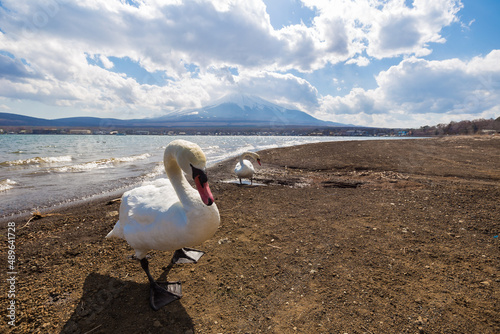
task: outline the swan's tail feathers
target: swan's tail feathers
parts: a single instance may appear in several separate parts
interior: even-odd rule
[[[115,225],[113,229],[107,234],[105,238],[109,238],[114,237],[119,238],[123,238],[123,229],[120,225],[120,221],[118,221]]]

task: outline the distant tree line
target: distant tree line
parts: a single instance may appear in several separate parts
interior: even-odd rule
[[[411,133],[415,136],[430,136],[453,135],[467,135],[480,134],[494,132],[500,133],[500,117],[493,119],[487,119],[467,120],[456,122],[453,121],[448,124],[440,124],[433,126],[423,126],[418,129],[413,129]]]

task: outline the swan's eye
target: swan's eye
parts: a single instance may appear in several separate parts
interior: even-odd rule
[[[201,183],[202,184],[206,183],[208,180],[206,173],[202,170],[195,167],[191,165],[192,171],[192,176],[194,180],[197,176],[198,176]]]

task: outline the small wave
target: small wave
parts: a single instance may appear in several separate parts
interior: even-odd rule
[[[152,171],[144,175],[143,176],[144,179],[147,179],[154,178],[165,173],[165,169],[163,163],[158,163],[153,169]]]
[[[217,152],[221,151],[221,150],[220,146],[216,145],[211,145],[213,146],[208,146],[207,148],[203,148],[204,153],[207,155]]]
[[[222,148],[218,145],[210,145],[212,146],[207,146],[209,147],[202,149],[205,151],[217,151],[221,149]]]
[[[255,150],[259,151],[263,150],[270,149],[278,148],[280,146],[277,144],[270,144],[266,145],[262,145],[260,146]],[[294,145],[296,144],[291,144]]]
[[[112,162],[132,162],[138,160],[143,160],[148,158],[152,155],[148,153],[146,153],[142,154],[133,156],[117,158],[110,158],[109,160]]]
[[[36,157],[22,160],[24,159],[9,161],[2,162],[1,161],[0,166],[23,166],[41,164],[47,164],[54,163],[67,162],[72,161],[72,157],[68,155],[69,156],[49,157]]]
[[[8,189],[12,189],[15,184],[17,184],[18,183],[14,181],[9,179],[2,179],[4,180],[0,180],[0,192],[10,190]]]
[[[67,166],[55,167],[48,170],[50,171],[62,173],[67,172],[82,172],[95,169],[106,168],[110,168],[119,163],[130,162],[147,159],[151,156],[148,152],[144,154],[126,157],[102,159],[85,163]]]

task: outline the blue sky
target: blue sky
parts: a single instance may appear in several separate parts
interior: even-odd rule
[[[155,117],[179,110],[201,107],[227,94],[236,92],[255,95],[285,107],[300,109],[320,119],[369,126],[396,127],[417,127],[467,119],[500,117],[500,24],[496,16],[500,11],[500,1],[496,0],[194,0],[126,0],[92,1],[45,0],[41,1],[1,0],[0,5],[0,111],[45,118],[84,116],[127,118]]]

